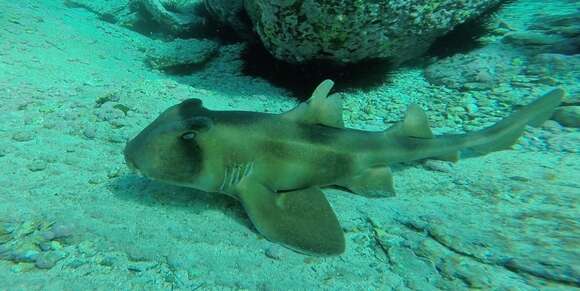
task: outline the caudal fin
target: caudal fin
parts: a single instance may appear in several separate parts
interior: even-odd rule
[[[466,134],[467,138],[466,147],[471,150],[481,153],[486,153],[506,149],[513,145],[522,134],[526,125],[539,126],[551,117],[554,110],[561,102],[566,93],[563,89],[558,88],[551,91],[540,98],[492,126],[483,130],[473,133]]]

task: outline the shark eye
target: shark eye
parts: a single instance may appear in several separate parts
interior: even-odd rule
[[[186,132],[181,135],[181,139],[186,140],[191,140],[195,139],[196,135],[196,132],[194,131],[188,131]]]

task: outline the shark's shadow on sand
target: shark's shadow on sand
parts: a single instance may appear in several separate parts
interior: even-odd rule
[[[175,209],[184,210],[191,213],[191,215],[200,215],[204,212],[210,209],[216,209],[227,215],[232,220],[256,233],[258,233],[245,213],[240,203],[234,199],[225,195],[218,195],[190,188],[181,187],[155,181],[132,174],[128,174],[113,180],[108,186],[109,190],[119,199],[161,209]]]

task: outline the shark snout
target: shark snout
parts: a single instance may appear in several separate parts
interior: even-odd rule
[[[134,172],[138,172],[138,169],[136,164],[132,153],[134,152],[133,149],[133,141],[129,141],[125,147],[123,154],[124,154],[125,162],[128,167],[129,168]]]

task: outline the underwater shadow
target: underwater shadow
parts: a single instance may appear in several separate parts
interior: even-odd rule
[[[271,84],[285,89],[290,92],[292,96],[302,101],[308,99],[315,88],[326,79],[331,79],[336,83],[334,91],[344,92],[349,90],[358,89],[369,90],[383,85],[390,82],[395,68],[389,59],[373,58],[350,64],[341,64],[326,60],[314,60],[301,64],[295,64],[276,59],[261,43],[252,42],[242,51],[241,58],[243,62],[242,74],[248,76],[264,79]]]
[[[237,223],[254,231],[249,219],[246,215],[240,203],[234,199],[225,195],[210,193],[190,188],[181,187],[154,181],[149,179],[130,174],[124,175],[114,180],[106,186],[116,197],[122,200],[132,202],[151,207],[166,208],[170,208],[190,211],[192,215],[198,215],[209,209],[218,209],[223,212]]]

